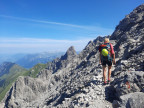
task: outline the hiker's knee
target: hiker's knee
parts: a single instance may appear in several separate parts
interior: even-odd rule
[[[106,70],[106,66],[104,64],[103,66],[103,70]]]
[[[108,66],[108,69],[111,69],[112,67],[113,66]]]

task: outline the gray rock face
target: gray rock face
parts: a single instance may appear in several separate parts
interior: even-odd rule
[[[131,93],[124,95],[120,97],[120,102],[114,101],[113,103],[113,107],[116,108],[118,107],[123,108],[143,108],[144,106],[144,100],[143,102],[144,98],[144,93],[140,92],[134,92],[136,93]]]
[[[30,103],[34,100],[36,100],[40,98],[39,95],[40,94],[45,92],[47,88],[45,83],[41,80],[37,79],[36,80],[32,78],[28,77],[19,77],[18,79],[10,90],[10,91],[7,98],[6,99],[6,107],[10,108],[12,107],[16,108],[14,107],[19,107],[21,108],[25,106],[26,108],[26,106],[30,107],[29,104]],[[13,99],[18,99],[14,101]]]
[[[117,26],[115,31],[114,32],[111,37],[111,39],[119,39],[123,37],[123,36],[126,32],[130,32],[135,31],[136,34],[137,33],[139,32],[136,32],[136,29],[138,31],[144,28],[144,21],[143,23],[144,19],[144,12],[143,14],[144,10],[144,4],[141,5],[135,9],[121,21],[120,22],[118,26]]]
[[[112,83],[112,84],[115,89],[117,98],[121,99],[121,96],[131,93],[138,92],[143,92],[144,88],[144,46],[144,4],[143,4],[138,7],[132,12],[128,15],[127,15],[125,19],[123,19],[117,27],[114,33],[112,34],[111,39],[117,39],[116,46],[115,44],[116,55],[117,59],[118,59],[116,67],[112,74],[114,76],[114,80]],[[128,100],[126,100],[124,101],[128,102]],[[124,100],[124,99],[122,100],[123,102]]]
[[[64,56],[55,60],[48,64],[47,68],[42,70],[35,79],[28,77],[20,77],[13,85],[11,89],[7,94],[7,95],[3,101],[5,104],[5,108],[29,108],[33,107],[46,108],[52,108],[56,107],[59,108],[68,107],[72,108],[74,107],[78,108],[79,107],[102,108],[112,108],[112,101],[113,103],[113,107],[131,107],[133,106],[138,107],[142,107],[144,101],[143,97],[144,87],[144,26],[143,28],[144,22],[144,3],[138,7],[131,13],[124,18],[117,27],[112,36],[107,36],[111,39],[110,41],[114,46],[116,56],[117,64],[113,69],[112,73],[113,77],[113,80],[110,85],[103,86],[102,81],[102,66],[99,65],[99,54],[98,47],[103,41],[104,37],[99,37],[93,41],[90,41],[83,51],[78,55],[76,53],[73,47],[70,47]],[[141,101],[139,102],[139,98]]]
[[[77,56],[76,52],[73,46],[71,46],[67,51],[65,55],[61,57],[62,60],[69,59],[67,60],[71,60]]]

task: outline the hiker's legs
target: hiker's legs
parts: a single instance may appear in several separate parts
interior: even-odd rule
[[[105,83],[106,81],[106,66],[103,65],[103,77]]]
[[[110,81],[111,74],[111,70],[112,66],[108,66],[108,80]]]

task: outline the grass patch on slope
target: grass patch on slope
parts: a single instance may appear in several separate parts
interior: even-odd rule
[[[46,68],[46,64],[38,64],[36,65],[28,71],[23,74],[23,76],[29,76],[35,78],[37,77],[37,75],[41,70]]]
[[[1,77],[0,76],[0,80],[4,80],[3,84],[1,84],[0,89],[0,101],[3,99],[7,92],[10,88],[12,86],[13,82],[15,82],[17,78],[27,71],[27,70],[15,64],[16,65],[14,65],[10,68],[9,73],[4,75]]]

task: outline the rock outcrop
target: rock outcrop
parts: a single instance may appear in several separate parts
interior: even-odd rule
[[[116,95],[118,99],[122,98],[120,97],[126,95],[129,93],[139,92],[143,92],[144,90],[144,4],[143,4],[138,7],[132,12],[128,15],[127,15],[125,19],[123,19],[117,27],[113,34],[112,33],[111,39],[116,39],[116,43],[117,43],[115,46],[116,56],[118,59],[116,67],[112,74],[113,74],[114,78],[114,80],[112,84],[114,87],[116,91]],[[121,105],[119,106],[124,106],[122,105]]]
[[[122,106],[126,108],[143,108],[144,106],[144,93],[140,92],[134,92],[136,93],[131,93],[124,95],[120,97],[120,102],[114,101],[113,103],[113,107],[121,107]]]
[[[13,85],[7,95],[3,101],[5,104],[5,108],[24,108],[37,107],[41,108],[64,107],[71,107],[69,108],[78,107],[105,108],[109,108],[116,107],[144,107],[144,97],[143,99],[144,91],[144,3],[138,7],[131,13],[124,18],[116,28],[113,34],[109,36],[114,46],[117,61],[116,65],[113,69],[112,73],[113,79],[110,85],[104,86],[102,84],[102,67],[99,63],[99,54],[98,47],[103,41],[105,37],[99,37],[93,41],[90,41],[83,51],[77,55],[73,47],[70,47],[64,56],[56,59],[50,63],[47,64],[47,68],[42,70],[35,79],[28,77],[20,77]]]

